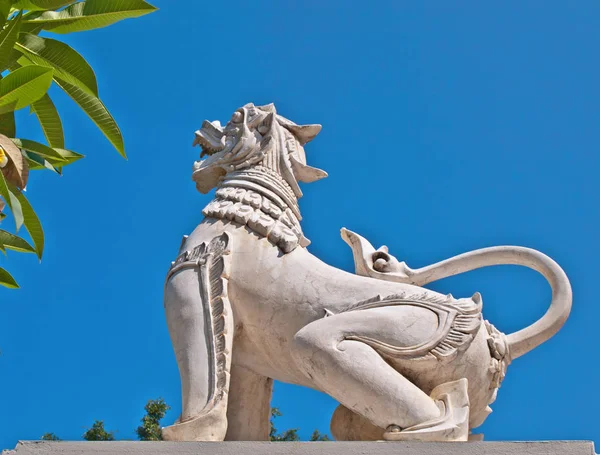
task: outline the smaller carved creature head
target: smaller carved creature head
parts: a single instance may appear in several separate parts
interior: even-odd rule
[[[193,145],[199,145],[202,149],[200,160],[194,163],[192,179],[196,182],[197,189],[202,193],[206,193],[216,186],[227,173],[257,166],[264,166],[280,174],[291,187],[297,197],[301,197],[298,181],[311,182],[327,176],[325,171],[307,166],[304,145],[315,137],[321,129],[321,125],[298,125],[277,114],[274,105],[259,106],[249,103],[234,112],[229,122],[223,127],[218,120],[212,122],[204,121],[201,128],[195,133],[196,137]]]

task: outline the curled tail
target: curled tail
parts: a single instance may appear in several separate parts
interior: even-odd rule
[[[465,253],[419,269],[409,269],[404,262],[399,262],[387,253],[387,248],[381,248],[376,251],[368,241],[355,233],[342,228],[342,238],[352,247],[357,274],[384,280],[413,284],[421,286],[451,276],[494,265],[521,265],[537,271],[546,278],[552,289],[552,299],[548,310],[539,320],[527,327],[509,335],[507,339],[512,359],[520,357],[549,339],[558,332],[568,317],[572,304],[572,290],[566,274],[554,260],[540,252],[529,248],[513,246],[501,246],[480,249]],[[379,263],[374,265],[374,259]]]

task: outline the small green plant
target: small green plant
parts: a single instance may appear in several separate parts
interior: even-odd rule
[[[317,430],[315,429],[312,434],[310,440],[311,441],[330,441],[330,439],[327,434],[322,434]]]
[[[275,418],[282,416],[282,415],[278,408],[271,408],[270,433],[270,441],[298,441],[299,437],[297,433],[298,429],[296,428],[287,430],[279,434],[274,424]]]
[[[141,420],[142,424],[136,429],[136,433],[140,441],[162,441],[161,427],[160,422],[165,416],[170,407],[162,397],[155,400],[149,400],[145,406],[146,413]],[[279,433],[274,424],[274,419],[282,415],[278,408],[271,408],[270,433],[270,441],[299,441],[298,428],[290,429]],[[83,434],[83,439],[89,441],[115,441],[114,432],[109,432],[105,430],[103,421],[96,420],[90,429]],[[314,430],[309,440],[312,441],[328,441],[331,439],[325,434],[321,434],[318,430]],[[54,433],[46,433],[41,438],[42,440],[55,441],[61,441]]]
[[[50,441],[60,441],[61,439],[53,433],[46,433],[39,439],[43,440]]]
[[[137,428],[136,432],[139,440],[144,441],[162,441],[162,436],[160,422],[170,408],[162,398],[155,400],[149,400],[145,407],[146,415],[141,419],[142,425]]]
[[[300,439],[297,428],[286,430],[280,433],[279,433],[274,424],[274,419],[282,415],[278,408],[271,408],[270,433],[270,440],[275,442],[290,441],[299,441]],[[325,434],[321,434],[316,428],[311,435],[310,441],[328,441],[331,439]]]
[[[93,424],[91,428],[86,431],[82,436],[84,440],[89,441],[115,441],[114,432],[108,432],[105,430],[103,421],[96,420]]]

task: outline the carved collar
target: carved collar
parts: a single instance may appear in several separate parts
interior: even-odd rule
[[[299,222],[301,218],[297,199],[288,184],[274,171],[261,165],[251,168],[228,173],[218,187],[215,199],[208,204],[203,211],[204,216],[240,223],[259,235],[266,238],[285,253],[293,251],[297,246],[306,247],[310,242],[303,234]]]

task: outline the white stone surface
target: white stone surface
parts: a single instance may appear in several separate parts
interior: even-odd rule
[[[509,246],[480,249],[416,270],[392,257],[384,246],[378,250],[356,233],[343,229],[341,234],[353,251],[357,274],[350,274],[323,263],[305,248],[310,243],[301,230],[298,200],[302,195],[298,182],[312,182],[327,175],[324,171],[307,166],[304,145],[320,131],[320,125],[298,126],[277,114],[273,105],[259,107],[249,104],[237,110],[224,128],[217,122],[205,122],[195,137],[207,158],[194,164],[193,178],[202,193],[217,187],[215,198],[204,210],[204,221],[182,242],[180,253],[167,275],[164,301],[167,321],[181,375],[182,391],[182,415],[175,424],[163,429],[164,439],[181,441],[264,440],[267,436],[272,379],[310,387],[326,392],[342,404],[332,417],[331,432],[337,440],[387,440],[466,441],[471,430],[485,421],[509,363],[554,335],[567,319],[571,305],[571,289],[566,275],[552,259],[532,249]],[[547,278],[554,291],[549,311],[534,324],[507,337],[481,318],[482,299],[478,292],[470,298],[448,297],[421,287],[441,278],[496,264],[520,264],[537,270]]]
[[[385,443],[359,442],[231,442],[214,443],[206,442],[66,442],[24,441],[18,443],[14,451],[6,451],[10,455],[77,454],[85,455],[126,454],[133,455],[137,454],[218,455],[363,455],[520,455],[594,455],[594,444],[589,441],[504,442],[468,443],[440,443],[394,442]]]

